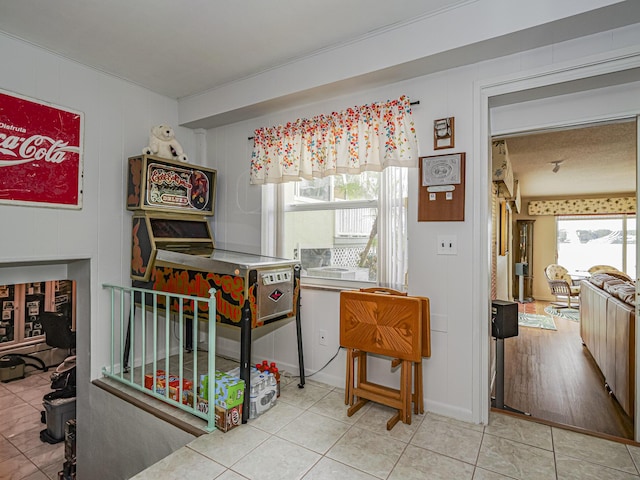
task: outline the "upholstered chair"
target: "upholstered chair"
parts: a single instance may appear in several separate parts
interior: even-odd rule
[[[566,297],[567,301],[566,306],[565,304],[559,305],[562,308],[572,308],[571,301],[572,297],[577,299],[579,297],[580,289],[580,285],[573,285],[573,281],[566,268],[557,264],[550,264],[545,269],[545,275],[551,292],[556,298],[556,302],[559,302],[558,297]],[[577,301],[575,305],[577,308]]]
[[[607,265],[595,265],[588,269],[589,274],[593,275],[601,273],[606,273],[620,279],[627,281],[634,281],[630,276],[614,267]]]
[[[594,265],[588,269],[589,274],[602,273],[612,271],[619,271],[617,268],[609,265]]]

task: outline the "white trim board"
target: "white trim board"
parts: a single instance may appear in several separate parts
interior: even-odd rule
[[[473,192],[472,213],[472,257],[478,260],[473,262],[472,281],[472,330],[474,369],[472,373],[472,414],[474,422],[488,424],[490,401],[490,371],[489,356],[491,339],[489,330],[490,308],[489,292],[491,269],[490,241],[491,237],[490,193],[489,189],[490,169],[490,139],[492,134],[489,115],[491,102],[501,96],[551,87],[574,82],[579,85],[581,80],[600,79],[617,72],[630,72],[640,68],[640,47],[635,46],[525,72],[521,72],[493,79],[476,81],[474,85],[473,156],[476,160],[476,167],[472,171],[472,182],[476,187]],[[636,413],[639,409],[640,367],[636,368]],[[635,415],[637,441],[640,422],[639,415]],[[636,328],[636,345],[640,344],[640,331]],[[619,112],[619,117],[627,116],[632,112]],[[544,90],[540,90],[540,98],[544,98]]]

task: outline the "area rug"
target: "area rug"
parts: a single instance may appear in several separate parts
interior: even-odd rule
[[[518,312],[518,322],[519,326],[545,329],[552,330],[557,330],[555,323],[552,317],[546,315],[542,315],[526,313]]]
[[[568,319],[576,322],[580,322],[580,314],[579,310],[571,308],[564,308],[558,309],[551,305],[550,305],[545,308],[544,312],[550,315]]]

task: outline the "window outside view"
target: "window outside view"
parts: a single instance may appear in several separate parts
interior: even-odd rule
[[[557,217],[557,245],[558,263],[568,269],[570,273],[584,274],[593,265],[610,265],[622,271],[635,278],[636,272],[636,217],[628,215],[615,216]]]
[[[285,255],[291,258],[300,259],[303,267],[302,276],[329,279],[375,282],[377,277],[378,245],[377,227],[380,172],[365,172],[357,175],[336,175],[310,181],[305,180],[284,185],[285,205],[285,226],[284,233]]]

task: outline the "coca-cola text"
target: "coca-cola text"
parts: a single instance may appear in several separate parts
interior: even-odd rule
[[[54,163],[60,163],[64,161],[68,152],[79,152],[79,147],[69,146],[67,142],[42,135],[33,135],[29,137],[22,137],[0,133],[0,155],[5,156],[5,161],[0,160],[0,166],[8,166],[15,165],[31,161],[38,161],[43,160]],[[7,157],[14,157],[10,161]]]

